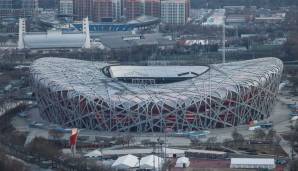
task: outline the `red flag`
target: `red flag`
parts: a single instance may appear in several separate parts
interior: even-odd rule
[[[77,128],[73,128],[72,131],[72,133],[70,137],[70,145],[72,146],[76,144],[77,142],[78,133],[78,129]]]

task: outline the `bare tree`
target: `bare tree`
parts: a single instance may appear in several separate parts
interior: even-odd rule
[[[116,144],[120,144],[124,146],[126,143],[126,142],[123,136],[119,136],[121,137],[117,137],[116,140]]]
[[[135,142],[135,140],[134,136],[130,135],[124,135],[126,136],[121,136],[116,139],[117,144],[122,144],[124,146],[126,144],[129,146],[131,146],[129,145]]]
[[[191,140],[192,145],[197,146],[201,145],[202,141],[201,143],[200,139],[196,138],[192,139]]]
[[[23,146],[26,140],[26,136],[23,134],[19,132],[13,132],[10,136],[6,137],[8,138],[8,142],[9,142],[15,145]]]
[[[237,143],[242,144],[243,144],[244,140],[245,140],[242,134],[241,134],[236,130],[238,129],[234,129],[234,131],[232,133],[232,137],[235,144],[239,144]]]
[[[266,132],[265,134],[264,130],[260,129],[256,129],[254,132],[254,138],[257,139],[264,139],[266,136]]]
[[[48,132],[49,136],[50,136],[54,139],[52,140],[60,140],[64,135],[64,133],[62,131],[54,129],[50,129]]]
[[[266,139],[270,140],[274,141],[273,140],[276,135],[276,131],[274,129],[270,129],[266,135]]]
[[[166,171],[171,167],[172,167],[174,163],[169,160],[167,160],[162,164],[161,171]]]
[[[207,147],[210,148],[214,148],[216,144],[217,140],[217,137],[211,137],[207,139],[206,144],[207,142]]]
[[[24,163],[23,163],[13,158],[8,156],[2,151],[0,151],[0,170],[3,171],[29,171],[28,165],[27,167]]]
[[[129,147],[130,145],[131,144],[135,143],[135,137],[131,135],[127,135],[125,138],[128,145]]]
[[[53,159],[61,154],[61,152],[59,148],[53,144],[51,143],[47,140],[41,137],[36,137],[38,138],[34,138],[32,142],[29,144],[28,144],[26,148],[28,152],[32,153],[33,154],[37,154],[37,155],[40,161],[41,156],[42,157],[50,159]]]
[[[150,139],[145,139],[141,141],[141,144],[145,147],[151,144],[149,143],[151,142]]]
[[[88,167],[89,169],[87,170],[92,171],[114,171],[116,170],[112,168],[107,166],[95,164],[97,163],[95,162],[91,163],[88,163]]]
[[[289,171],[298,171],[298,159],[291,161],[289,165]]]

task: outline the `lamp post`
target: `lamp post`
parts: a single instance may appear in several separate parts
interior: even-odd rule
[[[141,157],[139,155],[138,158],[139,166],[138,166],[140,170],[140,163]]]
[[[222,34],[223,38],[222,42],[223,40],[222,47],[222,63],[225,63],[226,59],[224,58],[226,58],[225,43],[226,39],[225,41],[226,38],[225,31],[226,33],[225,28],[225,17],[224,15],[223,21]]]

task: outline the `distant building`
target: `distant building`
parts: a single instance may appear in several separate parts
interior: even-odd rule
[[[124,0],[126,1],[122,1],[123,5],[123,16],[124,16],[128,19],[134,19],[142,15],[152,16],[156,17],[160,17],[160,12],[161,4],[160,0]]]
[[[59,14],[61,15],[65,15],[72,16],[73,14],[73,0],[60,0],[59,10]]]
[[[142,16],[130,21],[129,21],[125,23],[104,22],[99,22],[91,23],[90,26],[90,31],[91,33],[100,32],[109,32],[128,31],[147,29],[154,29],[160,23],[160,19],[155,17],[147,16]],[[76,22],[69,25],[71,26],[70,29],[72,29],[74,28],[75,30],[82,31],[83,28],[82,23],[78,23]]]
[[[22,0],[22,8],[26,10],[36,10],[37,9],[39,5],[38,4],[38,0]]]
[[[38,7],[38,0],[22,0],[22,7],[21,7],[24,11],[25,14],[31,16],[36,14]]]
[[[122,0],[112,0],[112,7],[113,15],[113,19],[120,19],[122,15]]]
[[[103,21],[107,22],[107,21],[111,22],[113,19],[113,11],[112,0],[94,0],[93,3],[93,21]]]
[[[257,17],[255,18],[255,22],[260,23],[279,23],[283,21],[284,21],[285,17],[281,16],[271,16],[267,17]]]
[[[73,7],[74,19],[77,20],[81,20],[86,17],[89,17],[89,19],[93,20],[93,16],[92,12],[93,6],[93,0],[73,0]]]
[[[161,21],[168,24],[186,24],[187,20],[189,16],[190,4],[189,0],[164,0],[162,1],[161,2]]]
[[[75,20],[80,20],[83,18],[88,16],[91,20],[95,22],[104,21],[111,21],[115,19],[119,19],[123,17],[128,20],[134,19],[140,16],[145,15],[157,17],[160,17],[160,0],[73,0],[74,4],[74,12]]]
[[[74,15],[74,19],[77,20],[81,20],[86,17],[89,17],[89,19],[95,22],[105,21],[111,21],[114,19],[118,19],[121,17],[122,13],[121,8],[122,10],[122,5],[121,0],[73,0]]]
[[[226,20],[226,24],[235,25],[239,25],[245,23],[250,20],[249,16],[243,15],[231,15],[227,16]]]
[[[144,0],[127,0],[123,1],[123,14],[128,20],[136,18],[144,14]]]
[[[231,161],[230,168],[239,169],[265,169],[272,170],[276,167],[274,158],[231,158]]]
[[[13,9],[13,1],[11,0],[0,0],[0,9]]]
[[[150,16],[158,17],[159,19],[160,15],[161,10],[160,12],[161,5],[160,0],[145,0],[144,2],[145,4],[144,11],[145,9],[144,13],[145,15]]]
[[[64,33],[61,31],[55,30],[42,33],[34,32],[30,33],[26,32],[26,26],[25,19],[21,18],[19,21],[19,32],[18,49],[58,49],[85,48],[90,48],[90,42],[89,25],[88,18],[84,19],[83,22],[83,31],[78,33]]]
[[[19,1],[11,0],[0,0],[0,18],[13,17],[17,18],[20,17],[29,17],[33,15],[36,11],[38,7],[38,0],[23,0]]]
[[[58,8],[59,4],[59,1],[61,0],[38,0],[38,2],[39,8],[48,9],[54,9]]]
[[[207,18],[206,22],[202,23],[203,26],[221,27],[225,22],[225,9],[215,9],[212,15]]]
[[[238,46],[240,47],[226,47],[225,49],[221,48],[218,49],[219,52],[223,52],[224,49],[226,52],[234,52],[247,51],[247,48],[243,46]]]
[[[73,0],[60,0],[59,9],[59,15],[65,17],[65,19],[69,20],[67,21],[72,21],[73,19]]]
[[[1,9],[0,10],[0,18],[4,18],[17,17],[21,16],[24,17],[28,17],[28,12],[27,14],[23,12],[25,11],[21,9],[9,9],[3,8]]]
[[[228,11],[230,12],[230,11],[234,12],[239,11],[243,11],[245,8],[245,6],[224,6],[223,8]]]

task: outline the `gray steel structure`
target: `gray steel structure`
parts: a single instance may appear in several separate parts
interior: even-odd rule
[[[121,81],[117,78],[109,75],[111,71],[109,65],[104,63],[60,58],[42,58],[35,61],[31,67],[32,85],[42,117],[51,122],[67,127],[73,127],[93,129],[105,131],[121,131],[156,132],[170,129],[174,131],[183,130],[197,130],[213,128],[229,127],[248,123],[253,120],[260,120],[268,117],[275,102],[282,73],[283,65],[281,60],[269,57],[244,61],[209,65],[194,76],[182,81],[160,84],[135,84]],[[166,66],[160,71],[151,71],[163,73],[167,71]],[[138,70],[133,73],[138,76]],[[188,69],[193,72],[192,66]],[[139,75],[142,80],[146,78]]]

